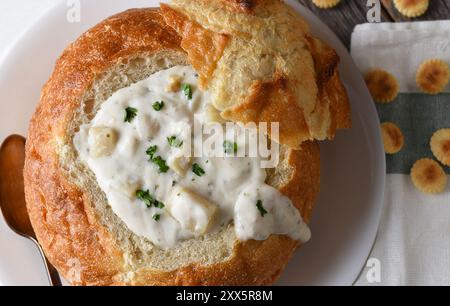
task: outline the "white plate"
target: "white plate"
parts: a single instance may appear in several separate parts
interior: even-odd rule
[[[278,284],[287,285],[350,285],[355,281],[365,262],[374,242],[381,214],[385,175],[385,161],[379,131],[379,122],[375,108],[361,76],[345,48],[331,31],[309,11],[294,1],[287,1],[307,19],[316,35],[336,48],[342,59],[341,74],[350,96],[353,110],[353,129],[339,132],[335,142],[322,144],[322,189],[312,223],[313,239],[299,250],[286,270]],[[12,133],[26,134],[27,124],[39,98],[40,89],[48,78],[56,60],[65,47],[83,32],[106,17],[126,9],[134,7],[157,6],[159,1],[145,0],[82,0],[81,23],[68,23],[66,18],[67,10],[66,1],[63,1],[41,18],[12,48],[0,67],[0,141]],[[0,225],[0,283],[11,285],[47,285],[47,280],[39,254],[32,244],[11,233],[1,220]]]

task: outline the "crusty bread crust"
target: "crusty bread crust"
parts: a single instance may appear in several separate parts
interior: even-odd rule
[[[40,102],[30,124],[24,173],[27,205],[31,220],[39,241],[50,261],[66,279],[75,285],[255,285],[272,283],[280,274],[298,246],[298,242],[283,236],[273,236],[264,241],[235,242],[232,254],[226,261],[205,265],[200,262],[169,271],[143,267],[132,269],[126,262],[126,253],[115,236],[100,219],[94,200],[86,190],[74,183],[77,178],[70,177],[60,162],[65,153],[61,148],[61,143],[71,143],[73,135],[69,133],[85,95],[94,85],[95,81],[111,68],[139,56],[149,56],[162,53],[185,59],[185,53],[180,49],[181,38],[167,26],[158,11],[153,9],[140,9],[127,11],[109,18],[84,34],[63,52],[50,79],[43,89]],[[269,173],[269,182],[292,200],[306,221],[309,220],[320,183],[320,155],[317,143],[304,143],[299,151],[284,148],[281,165]]]
[[[201,81],[200,85],[209,90],[213,97],[216,108],[222,111],[222,115],[226,120],[244,122],[278,122],[280,126],[279,142],[293,148],[299,148],[303,141],[333,139],[338,129],[351,127],[350,108],[347,93],[338,75],[339,57],[335,51],[312,36],[308,27],[300,16],[291,8],[279,0],[173,0],[170,5],[162,4],[161,9],[166,22],[178,32],[182,38],[181,45],[186,52],[193,67],[199,71]]]

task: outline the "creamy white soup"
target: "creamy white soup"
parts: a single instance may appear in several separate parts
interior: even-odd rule
[[[178,66],[153,74],[149,78],[118,91],[107,100],[90,123],[81,127],[74,139],[74,144],[82,161],[92,170],[113,211],[135,234],[146,238],[159,247],[166,249],[174,247],[181,241],[218,231],[221,227],[233,224],[237,238],[243,241],[251,239],[264,240],[273,234],[283,234],[304,242],[310,239],[310,231],[292,202],[276,189],[266,184],[266,171],[261,167],[261,157],[247,157],[241,152],[248,152],[249,138],[256,137],[257,130],[237,125],[232,129],[227,129],[224,137],[222,157],[204,153],[201,157],[191,157],[184,152],[200,142],[204,142],[207,137],[201,133],[194,133],[194,123],[206,126],[213,123],[219,116],[210,105],[208,93],[198,90],[198,77],[191,67]]]

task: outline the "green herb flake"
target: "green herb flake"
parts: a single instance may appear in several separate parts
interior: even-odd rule
[[[162,202],[155,200],[154,205],[156,208],[163,209],[165,208],[165,206]]]
[[[166,162],[161,156],[157,156],[157,157],[152,158],[152,162],[159,167],[159,172],[162,173],[167,173],[169,169],[169,168]]]
[[[191,85],[187,84],[182,84],[181,88],[188,100],[192,100],[193,96],[193,90]]]
[[[151,208],[153,204],[154,200],[154,198],[150,195],[149,190],[145,191],[141,190],[138,190],[136,193],[137,198],[145,203],[145,205],[149,208]]]
[[[146,154],[150,157],[150,161],[159,167],[159,172],[162,173],[167,173],[169,169],[166,162],[161,156],[156,156],[155,158],[155,155],[158,149],[158,146],[154,145],[156,146],[152,146],[147,149]]]
[[[155,111],[160,111],[164,108],[165,104],[165,102],[163,101],[158,101],[154,103],[153,104],[152,106]]]
[[[137,198],[145,203],[145,204],[148,208],[155,207],[161,209],[165,208],[165,205],[161,202],[157,200],[150,194],[149,190],[146,191],[142,190],[138,190],[136,193]]]
[[[125,110],[125,116],[124,121],[130,123],[132,122],[137,115],[138,111],[136,108],[128,107]]]
[[[146,154],[149,155],[150,159],[151,160],[152,160],[154,156],[158,149],[158,146],[154,145],[156,146],[152,146],[147,149]]]
[[[204,169],[200,167],[196,162],[195,164],[193,164],[192,170],[196,175],[200,177],[204,175],[205,173]]]
[[[224,141],[223,145],[224,151],[227,154],[236,154],[238,150],[238,145],[235,141],[234,143],[229,141]]]
[[[153,214],[153,219],[157,222],[161,219],[161,215],[159,214],[155,214],[154,216]]]
[[[170,146],[172,147],[179,148],[183,145],[183,141],[177,138],[177,136],[172,136],[167,138],[168,141]]]
[[[268,212],[263,206],[263,202],[260,200],[258,200],[256,205],[262,217],[264,217]]]

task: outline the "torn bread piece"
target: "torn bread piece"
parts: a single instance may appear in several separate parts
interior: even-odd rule
[[[302,142],[315,139],[321,140],[334,138],[337,129],[351,127],[350,108],[347,93],[341,81],[337,70],[339,58],[335,51],[313,37],[304,21],[293,9],[279,1],[245,1],[229,0],[225,1],[187,0],[174,0],[170,5],[162,4],[161,9],[166,22],[182,36],[181,46],[186,51],[193,66],[199,73],[202,87],[210,92],[215,107],[222,112],[222,117],[227,120],[242,122],[278,122],[280,126],[280,136],[278,142],[298,149]]]

